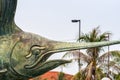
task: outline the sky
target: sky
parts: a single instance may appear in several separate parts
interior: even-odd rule
[[[119,35],[120,29],[120,0],[18,0],[17,8],[16,12],[15,21],[18,26],[23,30],[29,32],[35,33],[45,37],[49,39],[60,41],[66,41],[75,42],[78,37],[79,27],[78,23],[72,23],[71,20],[76,19],[81,20],[81,33],[86,33],[90,32],[93,28],[100,26],[100,30],[103,32],[104,32],[108,31],[112,33],[112,38],[111,36],[110,40],[119,40],[120,38],[120,33]],[[74,74],[77,72],[77,63],[74,63],[69,66],[63,69],[65,73]],[[61,54],[56,54],[51,57],[51,59],[61,58],[63,53],[59,53]],[[111,50],[119,49],[120,45],[114,45],[116,46],[111,46],[110,49]],[[60,67],[53,70],[58,71],[62,70],[60,68]]]

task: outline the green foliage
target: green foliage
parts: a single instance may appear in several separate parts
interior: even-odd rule
[[[85,80],[85,76],[84,72],[81,71],[79,72],[73,76],[73,80]]]
[[[64,77],[65,74],[62,72],[60,72],[58,76],[58,80],[65,80]]]
[[[96,74],[97,80],[101,80],[102,78],[106,76],[103,72],[103,70],[99,68],[96,69]]]
[[[115,80],[120,80],[120,72],[118,75],[117,73],[114,77]]]

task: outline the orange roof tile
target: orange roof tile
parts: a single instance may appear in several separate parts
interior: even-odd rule
[[[42,75],[35,78],[29,80],[58,80],[59,72],[53,71],[49,71],[51,72],[48,72]],[[65,80],[69,80],[74,76],[69,74],[68,74],[64,74],[64,78]]]

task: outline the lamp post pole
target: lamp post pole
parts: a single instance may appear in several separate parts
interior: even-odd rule
[[[72,20],[73,23],[77,23],[78,21],[79,25],[79,44],[80,42],[81,30],[81,20]],[[79,52],[78,64],[79,66],[78,65],[79,70],[78,68],[79,72],[81,67],[80,58],[81,56]],[[80,53],[80,50],[79,51]]]
[[[110,55],[109,50],[110,52],[110,47],[108,45],[108,76],[109,74],[109,67]],[[110,37],[108,33],[108,42],[110,39]]]

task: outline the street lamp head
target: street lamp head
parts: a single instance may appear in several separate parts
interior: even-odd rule
[[[80,20],[70,20],[73,22],[80,22]]]

